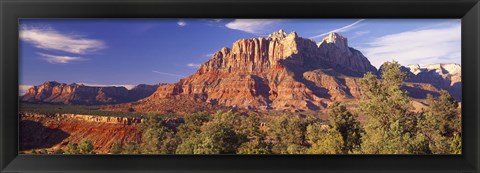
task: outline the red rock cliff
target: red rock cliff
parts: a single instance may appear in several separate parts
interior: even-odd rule
[[[185,95],[202,102],[250,109],[305,110],[314,110],[323,109],[330,100],[359,96],[359,90],[354,78],[339,78],[323,72],[335,69],[363,74],[368,71],[377,71],[361,53],[347,46],[346,39],[337,34],[329,34],[318,47],[314,41],[300,37],[294,32],[287,34],[281,30],[271,34],[266,38],[261,38],[242,39],[235,42],[231,48],[224,47],[213,55],[211,59],[201,65],[196,73],[173,84],[161,86],[153,95],[146,99],[146,105],[149,101],[172,98],[176,95]]]

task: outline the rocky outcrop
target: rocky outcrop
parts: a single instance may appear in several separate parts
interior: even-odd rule
[[[461,65],[457,64],[432,64],[421,66],[417,64],[413,64],[409,65],[400,67],[401,71],[407,74],[406,83],[404,89],[408,91],[410,96],[414,98],[419,98],[421,99],[426,98],[427,94],[430,94],[436,96],[439,94],[438,91],[445,90],[449,92],[456,100],[460,102],[462,101],[461,84]],[[378,75],[381,76],[382,74],[383,64],[378,71]]]
[[[155,92],[159,86],[164,85],[166,84],[153,85],[141,84],[138,85],[128,91],[128,96],[129,100],[134,101],[142,99],[149,96]]]
[[[142,105],[155,103],[162,99],[171,99],[178,95],[183,95],[201,102],[226,106],[237,107],[253,110],[266,110],[270,109],[281,110],[317,110],[325,108],[328,102],[332,100],[343,99],[360,96],[360,91],[354,74],[362,74],[368,71],[377,71],[360,52],[348,47],[346,38],[334,33],[327,36],[319,46],[312,40],[300,37],[294,32],[288,34],[281,30],[270,34],[267,38],[263,37],[239,40],[233,43],[232,48],[225,47],[216,52],[211,59],[201,65],[196,73],[183,79],[176,83],[162,86],[151,96],[136,106],[146,108]]]
[[[326,58],[327,62],[329,62],[332,66],[345,68],[351,72],[360,76],[367,72],[375,72],[377,71],[375,67],[371,65],[367,58],[359,51],[355,49],[348,46],[348,39],[336,33],[331,33],[319,43],[319,51],[320,55]]]
[[[462,82],[461,81],[461,64],[430,64],[422,67],[419,65],[409,65],[405,67],[411,72],[407,81],[411,82],[420,83],[425,83],[430,84],[439,89],[447,90],[457,101],[461,101],[462,96],[461,87]]]
[[[40,149],[45,149],[51,152],[61,149],[65,151],[67,144],[78,144],[83,140],[87,139],[91,141],[94,147],[94,151],[98,154],[106,154],[110,152],[110,149],[113,144],[118,142],[125,144],[132,142],[141,142],[141,131],[138,129],[140,125],[135,123],[127,124],[126,123],[104,122],[97,121],[93,118],[89,119],[80,117],[70,118],[70,115],[60,116],[47,116],[40,114],[28,115],[20,115],[19,130],[20,150],[27,153],[31,150]],[[111,119],[117,119],[112,117]]]
[[[81,84],[77,84],[75,83],[71,84],[59,83],[55,81],[48,81],[50,82],[45,82],[40,85],[29,88],[25,94],[19,98],[21,101],[28,102],[55,103],[53,104],[76,104],[93,105],[104,104],[121,103],[135,101],[146,97],[152,94],[158,87],[158,85],[139,85],[130,90],[129,90],[124,87],[104,87],[88,86]]]

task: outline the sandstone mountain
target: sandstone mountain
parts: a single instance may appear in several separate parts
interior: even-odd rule
[[[137,110],[150,111],[161,111],[162,107],[173,105],[162,105],[168,100],[183,99],[187,98],[201,103],[258,110],[315,110],[324,109],[330,101],[357,97],[361,96],[358,84],[358,78],[366,72],[372,72],[376,73],[376,69],[361,52],[348,46],[347,39],[336,33],[331,33],[318,45],[312,40],[300,37],[294,32],[288,34],[281,30],[271,34],[267,37],[244,39],[234,42],[232,48],[225,47],[216,52],[211,59],[202,64],[195,74],[180,80],[176,83],[160,86],[153,95],[136,103],[130,104],[126,107],[133,107]]]
[[[216,105],[224,107],[243,108],[251,110],[291,110],[298,111],[323,109],[333,100],[359,99],[362,94],[358,83],[360,78],[367,72],[379,73],[377,70],[361,52],[348,46],[348,39],[336,33],[330,33],[318,44],[311,40],[300,37],[294,32],[287,34],[282,29],[265,37],[242,39],[234,42],[231,48],[224,47],[214,54],[212,58],[201,65],[196,73],[180,80],[176,83],[160,86],[154,94],[135,103],[113,107],[110,109],[133,108],[138,111],[165,111],[165,106],[170,108],[165,112],[176,112],[180,110],[188,112],[187,108],[210,109]],[[415,80],[406,83],[404,87],[411,97],[422,99],[428,94],[438,94],[440,87],[433,81],[422,80],[421,74],[417,74]],[[175,103],[182,104],[177,109]]]
[[[21,96],[19,100],[26,102],[64,104],[73,104],[92,105],[107,104],[131,102],[144,98],[155,92],[159,85],[149,85],[141,84],[129,90],[124,87],[118,87],[112,86],[107,87],[87,86],[83,84],[75,84],[77,83],[70,84],[60,83],[53,81],[43,82],[41,85],[30,87],[25,95]]]

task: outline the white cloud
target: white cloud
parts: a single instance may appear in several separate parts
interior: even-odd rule
[[[186,65],[189,67],[193,67],[197,68],[201,66],[201,64],[190,63]]]
[[[187,76],[182,75],[169,73],[152,70],[154,71],[151,72],[164,75],[178,77],[182,77],[182,78]]]
[[[21,40],[28,42],[32,44],[36,47],[41,49],[54,50],[64,51],[65,52],[79,54],[84,54],[106,48],[106,46],[104,42],[100,40],[85,38],[84,36],[72,34],[61,33],[51,28],[40,28],[23,26],[20,31],[19,36]]]
[[[33,87],[33,85],[19,85],[19,95],[23,95],[27,92],[29,88]]]
[[[387,35],[377,38],[372,41],[367,43],[365,48],[359,48],[372,63],[374,66],[379,67],[383,62],[387,61],[396,60],[402,65],[417,64],[422,65],[436,63],[460,63],[461,57],[461,27],[459,23],[451,25],[432,28],[427,28]]]
[[[85,60],[81,57],[64,56],[50,55],[51,54],[37,53],[41,56],[44,57],[43,59],[50,63],[55,64],[64,64],[69,63],[73,61],[76,61]]]
[[[237,30],[243,31],[248,33],[257,34],[265,34],[265,32],[268,32],[269,28],[274,25],[279,23],[283,20],[277,19],[236,19],[224,25],[227,27],[227,28]]]
[[[179,20],[177,23],[177,25],[181,26],[179,27],[183,27],[189,24],[186,23],[188,22],[186,22],[183,20]]]
[[[358,26],[355,26],[366,19],[362,19],[358,20],[351,24],[344,26],[340,28],[335,29],[325,33],[323,33],[309,38],[313,39],[325,36],[332,32],[334,32],[338,33],[350,31],[350,30],[355,28]]]

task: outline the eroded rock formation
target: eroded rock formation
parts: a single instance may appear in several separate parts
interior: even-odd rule
[[[419,65],[410,65],[406,67],[413,75],[410,75],[407,81],[411,82],[420,83],[427,83],[432,85],[439,89],[447,90],[457,101],[461,101],[462,97],[461,87],[462,83],[461,78],[461,64],[431,64],[422,67]]]
[[[360,96],[360,91],[356,77],[366,72],[376,72],[375,67],[358,51],[348,46],[347,39],[336,33],[329,34],[319,46],[314,41],[300,37],[294,32],[288,34],[281,30],[270,34],[267,38],[263,37],[239,40],[232,44],[232,48],[225,47],[216,52],[211,59],[201,65],[196,73],[176,83],[162,86],[151,96],[145,99],[147,104],[156,100],[173,98],[177,95],[185,95],[202,102],[227,106],[264,110],[268,109],[283,110],[317,110],[325,108],[328,102],[334,100]]]
[[[69,84],[61,83],[54,81],[43,82],[41,85],[31,87],[20,99],[21,101],[30,102],[55,103],[58,104],[80,104],[91,105],[104,104],[121,103],[135,101],[146,97],[152,94],[158,87],[158,85],[148,85],[142,84],[137,86],[130,90],[129,90],[124,87],[106,87],[88,86],[81,84],[75,84],[77,83]]]

